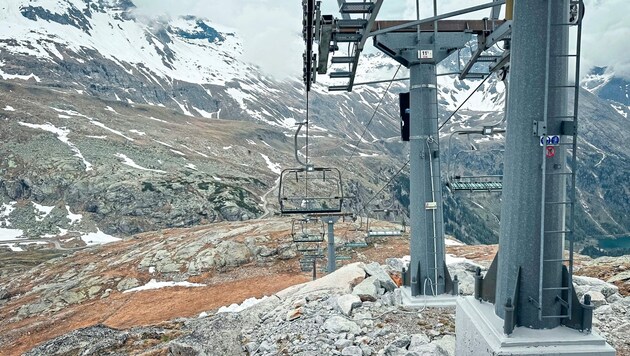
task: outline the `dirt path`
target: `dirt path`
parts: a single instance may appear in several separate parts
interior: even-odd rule
[[[261,197],[263,210],[264,210],[264,214],[260,216],[260,217],[256,219],[259,220],[266,218],[270,213],[270,211],[267,206],[268,205],[267,196],[278,188],[280,183],[280,178],[278,178],[275,182],[273,187],[262,195]]]

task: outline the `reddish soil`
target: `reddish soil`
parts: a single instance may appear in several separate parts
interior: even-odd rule
[[[64,310],[52,315],[26,319],[16,323],[6,325],[0,329],[0,334],[8,337],[8,341],[0,352],[0,355],[18,355],[31,349],[41,343],[74,330],[92,325],[103,324],[113,328],[123,329],[138,326],[154,325],[174,318],[195,316],[204,311],[209,311],[224,305],[239,303],[248,298],[273,294],[290,286],[308,281],[308,276],[300,273],[280,273],[268,275],[258,275],[241,270],[232,274],[234,281],[227,281],[205,287],[188,288],[178,287],[129,293],[114,292],[109,298],[87,302]],[[243,279],[241,275],[250,275]]]

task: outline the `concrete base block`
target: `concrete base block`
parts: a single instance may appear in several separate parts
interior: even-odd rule
[[[403,305],[409,307],[413,308],[434,307],[456,307],[456,301],[458,297],[446,294],[434,296],[412,296],[410,287],[403,286],[401,289],[401,293]]]
[[[456,323],[456,356],[471,355],[479,356],[486,355],[588,355],[615,356],[615,350],[599,335],[592,333],[584,333],[562,326],[551,329],[531,329],[518,326],[510,336],[503,334],[503,320],[496,315],[492,304],[476,300],[472,297],[462,297],[457,300]]]

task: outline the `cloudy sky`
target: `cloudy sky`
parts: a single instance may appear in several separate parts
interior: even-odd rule
[[[165,16],[194,15],[207,18],[213,22],[235,29],[244,42],[246,59],[260,66],[269,73],[277,77],[297,75],[301,72],[301,59],[303,48],[301,37],[301,0],[133,0],[138,8],[138,14],[144,16]],[[617,74],[630,79],[630,21],[626,21],[630,8],[630,3],[626,0],[586,0],[586,14],[583,35],[583,67],[587,68],[595,65],[613,67]],[[378,19],[416,19],[416,0],[385,0]],[[488,0],[439,0],[438,14],[465,7],[488,2]],[[338,16],[337,0],[322,0],[323,13]],[[432,15],[432,0],[420,0],[421,18]],[[474,15],[480,18],[488,16],[490,10],[484,10]]]

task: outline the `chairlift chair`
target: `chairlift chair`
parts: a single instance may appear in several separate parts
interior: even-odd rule
[[[298,243],[323,242],[324,240],[325,232],[324,223],[316,218],[303,218],[301,219],[294,219],[292,222],[292,236],[293,242]]]
[[[473,154],[478,155],[487,154],[494,155],[501,154],[505,151],[502,149],[481,150],[475,149],[460,150],[455,155],[451,154],[453,150],[452,140],[455,135],[481,135],[490,136],[499,133],[504,133],[505,129],[497,128],[493,126],[487,126],[481,129],[471,130],[459,130],[452,133],[449,139],[449,155],[447,169],[447,180],[446,184],[449,189],[454,192],[500,192],[502,189],[502,174],[494,174],[478,175],[474,174],[464,175],[454,173],[453,162],[457,160],[460,155],[467,154]]]
[[[282,214],[302,214],[325,213],[338,213],[342,211],[343,199],[343,194],[341,173],[337,168],[317,167],[304,167],[298,168],[285,169],[281,173],[279,188],[279,198],[280,210]]]
[[[401,236],[406,230],[406,226],[403,214],[399,209],[386,208],[384,209],[372,209],[370,213],[374,214],[374,218],[378,218],[381,216],[386,219],[389,216],[393,215],[397,217],[402,217],[400,222],[396,222],[396,218],[390,220],[390,221],[400,225],[395,228],[385,228],[373,229],[370,225],[370,214],[368,214],[367,219],[367,237],[380,237]]]

